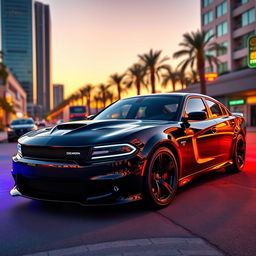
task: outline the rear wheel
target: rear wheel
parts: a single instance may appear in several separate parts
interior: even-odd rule
[[[154,152],[149,161],[147,168],[145,172],[144,181],[144,189],[143,196],[147,203],[154,207],[161,207],[169,205],[173,199],[176,193],[178,185],[178,165],[175,157],[171,150],[165,147],[161,147]]]
[[[242,170],[244,166],[245,160],[246,146],[246,142],[244,136],[241,134],[239,134],[236,141],[234,148],[233,157],[233,164],[227,167],[226,168],[227,171],[232,173],[236,173],[237,172],[242,171]]]

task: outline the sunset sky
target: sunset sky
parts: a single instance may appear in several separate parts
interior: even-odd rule
[[[121,73],[125,72],[127,68],[138,60],[137,54],[148,52],[150,48],[158,50],[163,50],[163,57],[167,55],[171,57],[173,52],[179,49],[178,43],[182,40],[182,33],[193,31],[200,27],[200,0],[42,0],[42,2],[50,5],[52,22],[52,57],[53,67],[52,71],[53,79],[53,83],[63,83],[65,86],[65,96],[67,96],[79,88],[87,83],[98,84],[101,82],[107,82],[109,75],[116,72]],[[178,63],[172,59],[168,62],[174,66]]]

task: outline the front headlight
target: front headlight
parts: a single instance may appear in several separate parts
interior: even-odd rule
[[[8,132],[12,132],[14,130],[12,128],[8,127],[7,130]]]
[[[136,150],[136,149],[133,145],[127,144],[114,144],[116,145],[111,145],[97,146],[93,147],[92,152],[92,160],[98,159],[102,159],[116,157],[120,157],[129,155],[133,154]]]
[[[22,156],[21,144],[18,143],[17,146],[17,150],[19,155]]]

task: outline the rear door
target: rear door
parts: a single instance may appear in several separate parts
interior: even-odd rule
[[[218,163],[221,163],[227,161],[231,159],[232,151],[232,147],[234,140],[233,138],[236,127],[235,117],[234,116],[230,116],[227,110],[220,104],[218,102],[208,98],[205,98],[205,101],[209,109],[210,115],[212,119],[216,122],[215,130],[216,132],[217,145],[216,150],[218,161]]]

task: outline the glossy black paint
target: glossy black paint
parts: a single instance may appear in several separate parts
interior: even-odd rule
[[[176,121],[146,120],[91,120],[58,125],[51,129],[47,128],[31,132],[21,137],[18,142],[24,147],[28,146],[44,156],[23,157],[18,154],[13,157],[13,168],[12,172],[15,182],[15,187],[11,194],[38,199],[77,202],[85,205],[90,204],[109,204],[122,203],[141,199],[144,182],[144,174],[151,156],[157,148],[165,146],[170,149],[176,157],[179,167],[179,184],[183,185],[201,173],[232,164],[232,156],[236,138],[239,133],[245,136],[246,131],[244,119],[239,116],[234,116],[222,105],[212,98],[198,94],[171,93],[166,95],[176,96],[182,98]],[[209,110],[209,106],[205,105],[207,113],[207,118],[203,120],[189,120],[186,116],[185,110],[187,102],[192,98],[200,98],[205,103],[205,99],[212,100],[222,108],[223,115],[215,118]],[[90,148],[97,146],[118,144],[120,143],[128,143],[135,146],[136,150],[132,155],[108,159],[92,160]],[[58,155],[58,157],[45,157],[43,153],[53,149],[64,149],[88,150],[86,160]]]

